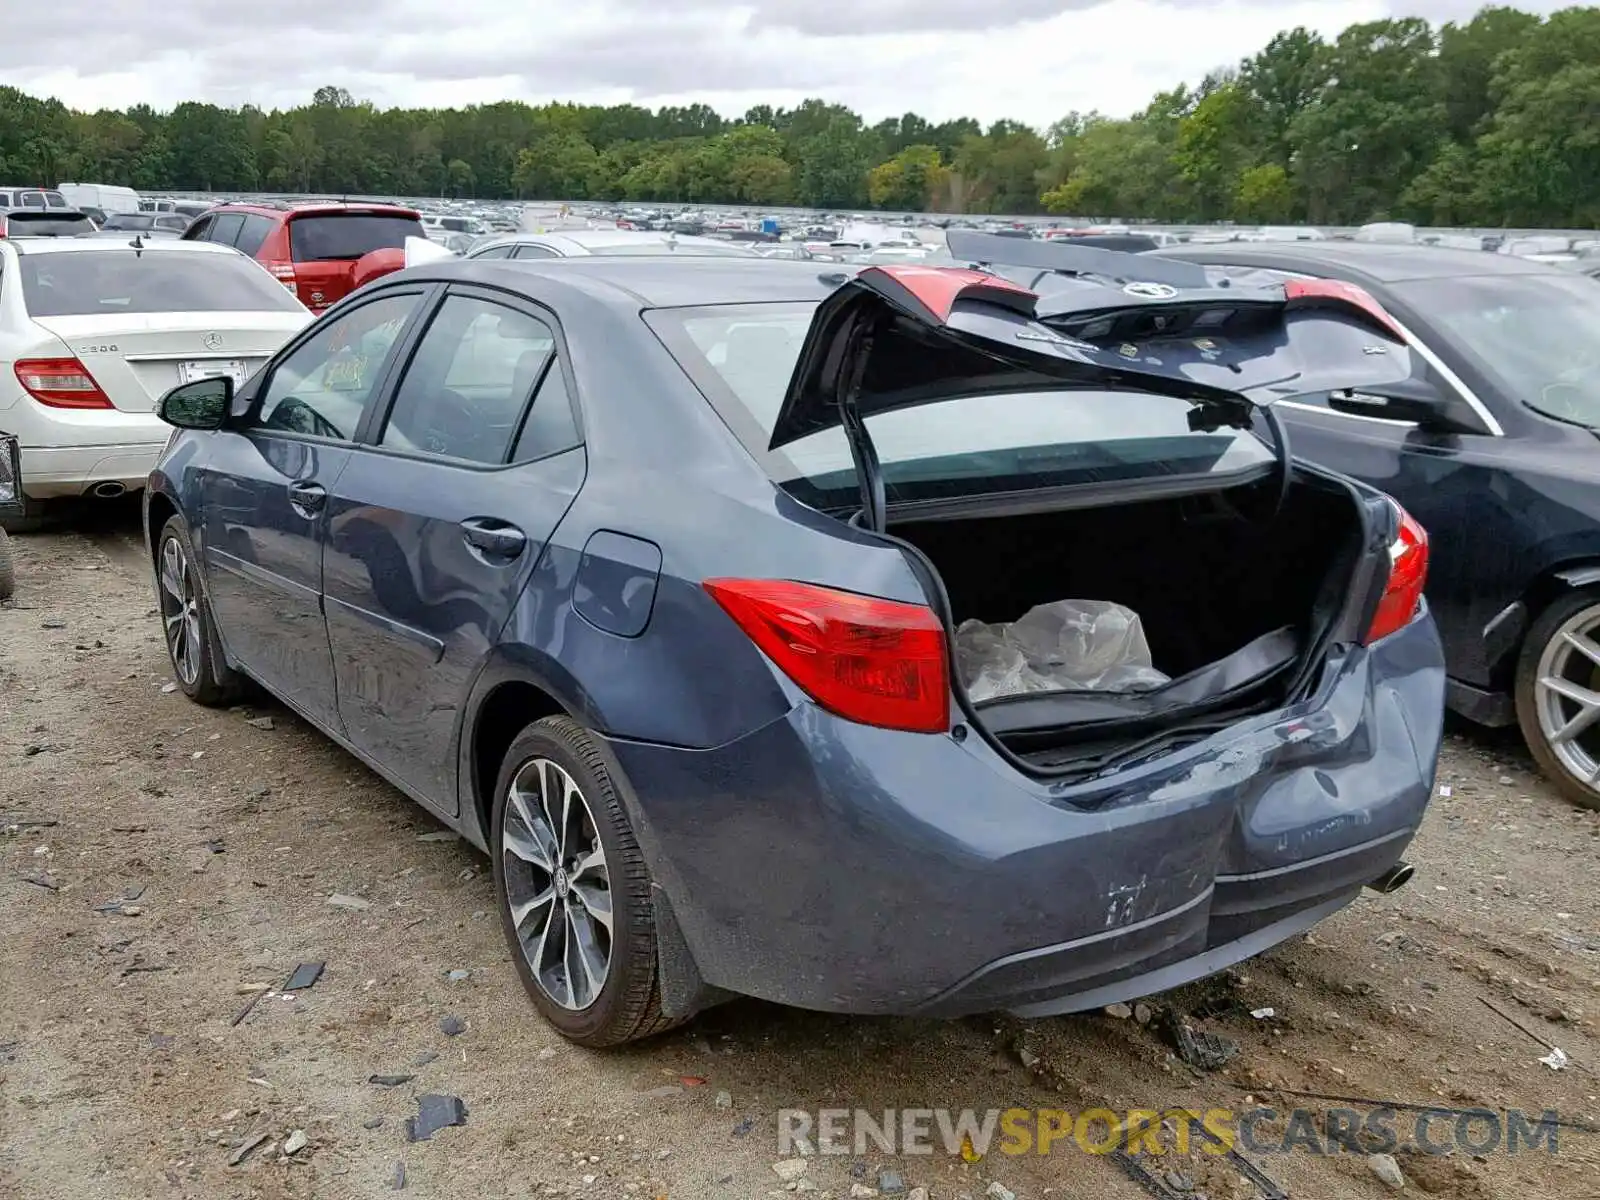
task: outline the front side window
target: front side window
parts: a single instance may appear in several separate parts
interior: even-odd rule
[[[429,324],[400,382],[380,441],[383,446],[490,465],[504,463],[529,399],[555,355],[555,337],[549,325],[519,310],[472,296],[448,296]]]
[[[514,247],[509,245],[501,245],[487,248],[470,256],[475,259],[500,259],[509,258]]]
[[[1578,272],[1416,280],[1393,285],[1394,293],[1427,319],[1458,353],[1499,386],[1504,395],[1545,415],[1593,429],[1600,429],[1600,288]]]
[[[257,428],[351,442],[383,376],[392,351],[420,298],[416,292],[388,295],[359,306],[331,322],[326,322],[271,369],[252,422]]]

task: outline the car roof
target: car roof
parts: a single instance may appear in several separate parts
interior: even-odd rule
[[[48,253],[67,253],[93,251],[104,252],[115,248],[111,238],[103,236],[106,231],[101,231],[101,236],[76,238],[27,238],[5,239],[1,244],[10,245],[19,253],[29,254]],[[235,255],[241,253],[232,247],[208,242],[190,242],[175,238],[161,238],[141,242],[142,251],[156,253],[216,253]],[[110,231],[113,235],[125,231]],[[131,240],[124,244],[131,248]]]
[[[300,216],[339,213],[374,213],[383,215],[404,216],[421,219],[418,210],[401,205],[377,201],[371,202],[315,201],[229,201],[208,208],[205,215],[221,212],[245,212],[287,219]]]
[[[643,244],[662,244],[670,240],[680,246],[708,245],[733,246],[733,242],[714,238],[675,234],[668,231],[651,231],[608,229],[558,230],[542,233],[522,232],[500,236],[482,245],[542,242],[584,250],[620,245]]]
[[[1476,276],[1546,274],[1554,268],[1505,254],[1410,244],[1328,241],[1300,241],[1277,243],[1215,243],[1166,246],[1151,254],[1192,261],[1317,272],[1324,267],[1358,271],[1381,283]]]
[[[856,271],[843,264],[764,259],[760,257],[692,258],[670,255],[592,256],[524,261],[499,259],[441,259],[389,277],[430,277],[460,282],[479,282],[516,292],[526,288],[530,275],[545,276],[593,294],[610,293],[609,298],[640,308],[658,308],[750,303],[818,302]]]

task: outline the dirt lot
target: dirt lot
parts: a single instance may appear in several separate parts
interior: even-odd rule
[[[402,1163],[406,1193],[424,1197],[760,1197],[787,1194],[775,1170],[779,1109],[1295,1107],[1321,1114],[1338,1102],[1291,1097],[1285,1090],[1456,1107],[1555,1109],[1567,1121],[1600,1124],[1600,901],[1600,816],[1571,809],[1538,780],[1512,740],[1475,734],[1450,738],[1431,815],[1413,850],[1417,881],[1390,897],[1369,896],[1307,936],[1179,998],[1187,1011],[1211,995],[1240,1002],[1200,1024],[1240,1044],[1238,1057],[1206,1075],[1180,1064],[1152,1024],[1106,1015],[1034,1022],[855,1020],[735,1003],[640,1048],[598,1055],[558,1042],[526,1003],[500,938],[486,862],[460,842],[421,839],[439,829],[417,808],[275,705],[207,712],[173,693],[132,519],[16,540],[20,593],[0,617],[0,1197],[90,1200],[154,1197],[362,1197],[391,1195]],[[1067,1138],[1051,1154],[895,1157],[879,1152],[814,1159],[796,1188],[843,1197],[901,1179],[941,1200],[989,1195],[1129,1198],[1146,1195],[1110,1158],[1083,1153]],[[1600,1196],[1600,1136],[1561,1128],[1558,1153],[1397,1155],[1411,1194],[1489,1198]],[[1250,1156],[1294,1198],[1386,1196],[1363,1154],[1300,1151]],[[1159,1161],[1155,1172],[1214,1200],[1265,1194],[1226,1160],[1197,1154]],[[408,1144],[402,1125],[426,1092],[461,1097],[468,1122]],[[327,962],[315,986],[288,997],[278,991],[298,961]],[[1572,1057],[1559,1073],[1537,1061],[1548,1051],[1508,1017]],[[391,1088],[368,1082],[374,1073],[415,1076]],[[236,1025],[233,1017],[268,984],[272,990]],[[267,1135],[234,1166],[229,1161],[255,1133]],[[364,909],[329,904],[334,893],[370,903]],[[467,1025],[456,1037],[440,1031],[446,1015]],[[291,1131],[307,1143],[285,1156]]]

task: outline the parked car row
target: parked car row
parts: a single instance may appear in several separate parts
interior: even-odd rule
[[[1405,883],[1404,852],[1430,796],[1445,704],[1488,723],[1519,719],[1539,760],[1579,803],[1600,803],[1600,517],[1590,499],[1600,290],[1579,275],[1504,255],[1318,241],[1163,247],[1158,254],[952,231],[945,266],[790,263],[669,233],[581,231],[497,238],[459,258],[426,241],[416,212],[388,205],[220,205],[179,237],[0,239],[0,352],[20,390],[0,390],[0,427],[21,432],[23,487],[33,500],[145,487],[145,519],[169,652],[180,687],[198,703],[229,702],[248,681],[262,686],[490,855],[507,938],[532,1001],[567,1038],[602,1046],[645,1036],[735,993],[833,1011],[1040,1014],[1091,1008],[1197,979],[1306,929],[1360,893]],[[1075,647],[1118,628],[1116,669],[1065,687],[1027,640],[1068,618]],[[915,928],[875,919],[886,908],[923,914]],[[976,673],[1046,684],[976,688]],[[974,665],[974,625],[1000,657]]]

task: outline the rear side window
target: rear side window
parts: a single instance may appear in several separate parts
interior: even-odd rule
[[[36,208],[46,208],[46,202],[43,193],[35,191],[19,193],[20,202],[23,207]]]
[[[1246,471],[1271,464],[1274,455],[1252,432],[1229,428],[1212,432],[1192,430],[1188,419],[1197,406],[1186,400],[1142,393],[1061,389],[973,395],[871,416],[867,424],[880,457],[890,500],[904,501],[1167,476]],[[774,478],[807,503],[822,507],[855,503],[857,483],[847,440],[839,428],[823,430],[774,452],[767,448],[782,400],[809,330],[815,305],[801,303],[724,306],[706,309],[658,309],[645,318],[738,437]]]
[[[244,225],[245,215],[238,213],[225,213],[217,216],[206,235],[209,240],[226,245],[233,245],[235,239]]]
[[[510,257],[514,246],[503,245],[488,248],[481,252],[470,255],[475,259],[502,259]]]
[[[548,247],[537,244],[522,244],[515,247],[513,257],[517,259],[536,259],[560,257],[558,253]]]
[[[245,214],[241,229],[233,243],[240,251],[253,257],[258,253],[267,238],[275,227],[275,222],[269,218],[253,214]],[[175,221],[180,229],[184,227],[185,219],[177,216],[161,218],[162,222]]]
[[[24,254],[18,257],[25,307],[33,317],[142,313],[228,311],[296,311],[301,307],[284,287],[252,261],[229,254],[145,250],[142,254],[121,246],[115,250]]]
[[[295,262],[355,260],[374,250],[388,248],[402,249],[406,237],[425,237],[420,221],[414,218],[386,215],[354,213],[301,215],[289,221],[291,256]]]

